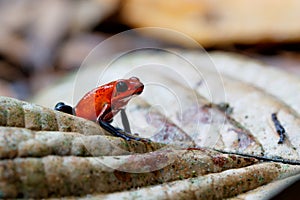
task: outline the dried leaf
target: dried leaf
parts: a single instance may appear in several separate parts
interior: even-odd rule
[[[267,162],[260,165],[252,165],[250,171],[228,170],[226,178],[220,179],[226,183],[219,182],[205,186],[199,185],[195,187],[185,185],[189,180],[178,181],[176,184],[168,183],[162,185],[147,187],[127,192],[115,193],[100,197],[131,196],[138,193],[142,197],[169,197],[160,195],[170,195],[165,189],[170,189],[178,199],[182,195],[194,195],[196,190],[202,192],[198,195],[210,195],[206,198],[221,198],[230,197],[257,188],[262,185],[291,176],[298,172],[299,162],[299,116],[297,112],[299,104],[297,89],[299,82],[298,78],[292,75],[251,62],[234,56],[217,53],[212,54],[213,62],[204,54],[197,52],[185,52],[172,50],[176,55],[180,55],[188,60],[201,71],[203,79],[199,79],[191,69],[185,66],[185,61],[175,56],[159,53],[154,51],[128,55],[111,66],[103,81],[116,79],[116,74],[122,77],[128,75],[128,71],[135,70],[134,66],[145,66],[149,63],[158,63],[162,66],[170,66],[168,70],[174,70],[183,77],[189,77],[185,79],[178,78],[162,67],[156,76],[149,72],[134,74],[140,77],[142,81],[146,83],[145,92],[128,105],[127,110],[131,119],[133,119],[132,128],[142,136],[154,137],[158,132],[160,136],[155,139],[156,141],[170,143],[168,133],[168,126],[163,126],[171,124],[171,132],[177,133],[172,136],[179,141],[194,141],[196,146],[213,148],[226,153],[246,155]],[[271,119],[271,113],[278,113],[277,117],[286,131],[286,138],[283,144],[278,144],[279,136]],[[222,94],[223,90],[215,86],[220,78],[219,74],[214,71],[214,63],[222,75],[222,79],[227,97],[227,102],[232,112],[228,112],[219,103],[225,106]],[[147,82],[157,82],[177,94],[177,98],[180,99],[181,107],[177,107],[176,100],[162,88],[153,88],[147,86]],[[88,77],[90,82],[96,77],[95,70],[99,70],[99,66],[107,66],[100,64],[87,70],[79,76]],[[203,185],[214,177],[222,176],[223,172],[204,176],[197,176]],[[279,191],[279,187],[286,187],[283,181],[278,187],[264,187],[267,193],[271,195]],[[257,171],[263,174],[260,182],[254,179],[247,183],[248,176],[253,178]],[[204,81],[211,86],[214,98],[210,98],[209,94],[204,89]],[[50,102],[44,101],[40,103],[49,104],[69,97],[58,96]],[[220,186],[215,196],[205,192],[214,190],[216,185]],[[241,188],[238,187],[239,180],[243,182]],[[237,188],[226,190],[234,184]],[[222,159],[217,159],[215,163],[222,163]],[[143,168],[137,164],[128,166]],[[204,129],[208,127],[213,128],[210,132]],[[158,104],[164,109],[155,109]],[[50,97],[56,97],[53,93],[49,92]],[[270,163],[266,161],[273,161],[278,163]],[[270,166],[264,171],[264,166]],[[164,131],[168,137],[164,138]],[[153,121],[150,120],[153,112]],[[115,122],[119,121],[116,115]],[[204,138],[209,137],[210,141]],[[167,123],[162,123],[163,119]],[[193,151],[189,147],[188,151]]]
[[[147,187],[133,191],[128,191],[104,195],[93,196],[91,199],[114,199],[118,198],[127,199],[200,199],[223,199],[227,197],[231,197],[258,187],[277,179],[282,178],[282,173],[285,176],[293,175],[300,172],[300,166],[292,167],[287,165],[274,163],[264,163],[245,167],[240,169],[228,170],[220,173],[207,175],[194,178],[166,183],[156,186]]]
[[[0,127],[0,159],[9,159],[17,157],[41,157],[49,155],[59,155],[64,156],[68,155],[81,156],[102,156],[125,155],[136,153],[145,153],[158,150],[164,147],[165,145],[153,142],[147,143],[136,141],[126,141],[117,137],[98,135],[85,136],[79,133],[51,131],[32,131],[24,128]]]
[[[7,97],[0,97],[0,126],[21,127],[33,130],[58,131],[69,132],[77,132],[86,135],[104,135],[102,134],[111,135],[100,128],[100,126],[93,122],[80,118],[50,109],[22,101]]]
[[[203,46],[210,46],[236,43],[251,44],[265,41],[269,42],[271,41],[276,42],[299,41],[299,34],[300,28],[297,23],[298,11],[300,5],[298,1],[294,0],[285,1],[284,5],[279,1],[272,1],[266,0],[254,2],[252,1],[234,1],[226,0],[221,2],[217,1],[197,0],[192,0],[187,2],[183,0],[176,0],[176,4],[171,0],[159,1],[161,0],[126,0],[122,10],[122,18],[124,22],[134,27],[156,27],[169,28],[185,34],[195,39]],[[176,43],[190,45],[190,43],[185,43],[173,37],[163,34],[157,34],[156,36],[162,39]]]
[[[19,158],[0,161],[0,176],[1,198],[14,198],[20,196],[27,198],[32,197],[39,197],[75,195],[81,195],[102,192],[106,193],[134,188],[197,176],[215,172],[219,172],[228,169],[242,167],[256,163],[257,159],[247,159],[242,157],[231,155],[224,155],[212,151],[204,150],[174,151],[167,150],[146,154],[140,154],[128,156],[96,157],[69,157],[49,156],[41,158]]]

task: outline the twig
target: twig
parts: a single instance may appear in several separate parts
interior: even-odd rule
[[[280,138],[278,142],[278,144],[282,144],[284,142],[285,136],[285,130],[283,126],[282,126],[280,122],[277,118],[277,114],[276,113],[272,113],[272,120],[275,126],[277,134],[278,133],[280,137]]]

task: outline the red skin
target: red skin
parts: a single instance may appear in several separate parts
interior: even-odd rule
[[[144,85],[140,82],[138,78],[132,77],[128,79],[120,79],[106,84],[98,87],[92,90],[85,95],[78,103],[74,109],[76,116],[95,121],[101,120],[106,122],[110,122],[113,120],[113,116],[117,114],[121,109],[125,109],[126,105],[133,96],[138,95],[143,91]],[[126,83],[128,87],[127,91],[121,92],[117,92],[116,88],[116,84],[121,81]]]

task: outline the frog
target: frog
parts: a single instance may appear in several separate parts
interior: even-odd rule
[[[132,77],[127,79],[119,79],[105,84],[95,88],[85,94],[79,101],[75,107],[68,105],[63,102],[60,102],[56,104],[54,109],[62,112],[80,117],[93,121],[97,122],[102,128],[112,134],[113,136],[120,137],[128,141],[133,140],[145,142],[150,142],[150,139],[140,137],[131,133],[129,121],[125,110],[128,103],[132,98],[142,93],[144,89],[144,84],[136,77]],[[111,124],[115,115],[117,115],[120,111],[123,126],[124,130],[121,129],[112,125]]]

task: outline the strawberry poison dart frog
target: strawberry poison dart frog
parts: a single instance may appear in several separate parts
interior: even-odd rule
[[[131,134],[129,122],[125,111],[125,107],[131,98],[142,93],[144,86],[137,77],[132,77],[128,79],[120,79],[106,84],[98,87],[92,90],[85,95],[78,103],[74,108],[61,102],[57,103],[54,109],[60,111],[71,114],[87,119],[98,122],[101,127],[115,136],[120,137],[127,140],[150,141],[150,140],[136,136]],[[113,120],[113,118],[119,111],[121,114],[122,122],[124,130],[115,127],[110,124]]]

